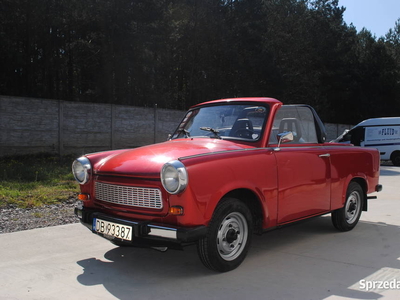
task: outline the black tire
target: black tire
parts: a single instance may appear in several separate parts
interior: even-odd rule
[[[209,224],[208,231],[206,237],[198,241],[197,248],[199,256],[203,264],[209,269],[221,272],[226,272],[237,268],[244,260],[251,243],[253,228],[252,219],[252,215],[248,207],[242,202],[234,198],[224,198],[215,210],[212,218]]]
[[[357,224],[360,218],[363,208],[364,199],[365,195],[363,190],[359,184],[355,182],[351,182],[348,187],[346,194],[346,201],[344,207],[340,209],[334,211],[331,213],[333,226],[340,231],[349,231],[353,229]]]
[[[400,152],[396,152],[391,155],[391,160],[394,166],[400,166]]]

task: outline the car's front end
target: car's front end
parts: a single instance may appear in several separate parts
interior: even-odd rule
[[[116,150],[85,155],[73,162],[73,173],[81,188],[78,205],[75,211],[81,222],[93,232],[111,240],[115,244],[176,247],[199,240],[206,234],[212,206],[205,203],[207,199],[201,199],[192,188],[200,182],[190,182],[190,175],[185,164],[185,158],[233,152],[248,149],[260,148],[266,140],[264,133],[269,113],[273,104],[279,106],[280,102],[273,99],[228,99],[204,104],[191,108],[169,141],[134,149]],[[213,170],[209,170],[204,173],[212,175]],[[203,178],[202,184],[209,178]]]
[[[187,216],[180,196],[176,196],[184,191],[188,183],[188,175],[185,167],[179,160],[173,159],[174,155],[165,150],[163,146],[155,145],[132,150],[114,151],[86,155],[75,160],[73,164],[73,172],[76,179],[81,185],[81,191],[75,213],[83,224],[95,233],[111,240],[117,244],[127,244],[141,246],[165,246],[174,247],[195,241],[205,234],[206,227],[200,221],[186,220]],[[168,142],[174,144],[173,148],[178,149],[185,146],[180,143]]]

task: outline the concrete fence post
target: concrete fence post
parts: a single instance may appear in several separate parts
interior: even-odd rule
[[[158,121],[158,113],[157,104],[155,104],[154,107],[154,143],[158,142],[157,141],[157,137]]]
[[[115,124],[116,120],[115,115],[115,104],[111,104],[111,134],[110,132],[111,138],[110,136],[111,142],[111,149],[115,149],[115,131],[116,127]]]
[[[63,101],[61,100],[58,101],[59,107],[59,111],[58,120],[59,118],[58,127],[58,134],[59,150],[58,148],[59,155],[61,158],[64,154],[64,138],[63,134],[64,128],[64,122],[63,105]]]

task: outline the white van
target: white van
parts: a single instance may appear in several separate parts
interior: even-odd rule
[[[373,147],[378,149],[381,156],[381,160],[391,160],[395,166],[400,166],[400,117],[393,117],[389,118],[374,118],[365,120],[355,126],[351,129],[346,131],[336,139],[331,142],[350,143],[356,146],[369,147]]]

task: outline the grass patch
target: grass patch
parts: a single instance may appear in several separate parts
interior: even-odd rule
[[[60,157],[48,154],[38,154],[36,155],[11,156],[0,158],[0,208],[12,205],[23,208],[36,207],[48,204],[54,204],[64,202],[73,197],[79,192],[79,188],[71,172],[71,165],[74,158],[70,156]]]

